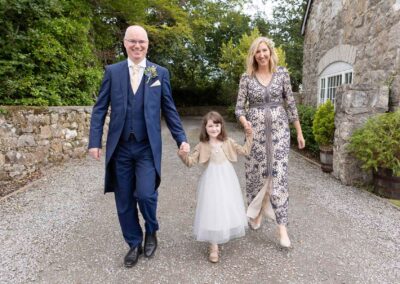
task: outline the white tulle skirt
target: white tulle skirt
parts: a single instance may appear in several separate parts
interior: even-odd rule
[[[243,197],[235,170],[230,162],[227,160],[222,163],[216,163],[210,162],[200,178],[197,191],[197,205],[194,224],[194,234],[197,241],[202,241],[217,244],[225,243],[232,239],[244,236],[247,225],[247,219],[245,211]]]

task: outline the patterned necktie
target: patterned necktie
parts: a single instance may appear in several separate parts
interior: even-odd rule
[[[130,66],[132,71],[131,78],[131,86],[134,94],[136,93],[139,86],[139,74],[140,66],[135,64],[132,66]]]

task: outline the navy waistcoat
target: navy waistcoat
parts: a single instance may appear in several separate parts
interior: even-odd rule
[[[144,111],[144,91],[145,77],[144,75],[136,93],[137,94],[133,94],[130,82],[128,84],[129,88],[127,102],[127,110],[124,127],[122,134],[122,138],[124,141],[128,141],[130,134],[133,133],[137,141],[141,141],[147,138],[147,131],[145,122]]]

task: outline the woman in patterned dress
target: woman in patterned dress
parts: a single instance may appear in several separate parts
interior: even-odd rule
[[[247,215],[250,219],[250,226],[254,229],[258,229],[261,224],[263,214],[275,220],[278,224],[279,242],[282,247],[291,247],[286,227],[288,222],[288,185],[287,180],[290,139],[289,122],[293,123],[297,133],[298,148],[303,149],[305,144],[294,98],[291,89],[290,78],[288,72],[285,68],[276,66],[278,61],[272,40],[265,37],[259,37],[253,41],[248,52],[246,73],[241,76],[235,113],[242,125],[246,129],[252,126],[254,135],[251,152],[246,161],[246,193],[248,205]]]

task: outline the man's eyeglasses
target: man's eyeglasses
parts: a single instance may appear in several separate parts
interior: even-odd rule
[[[143,45],[148,42],[145,40],[139,40],[127,39],[123,39],[133,45],[140,44],[138,45]]]

